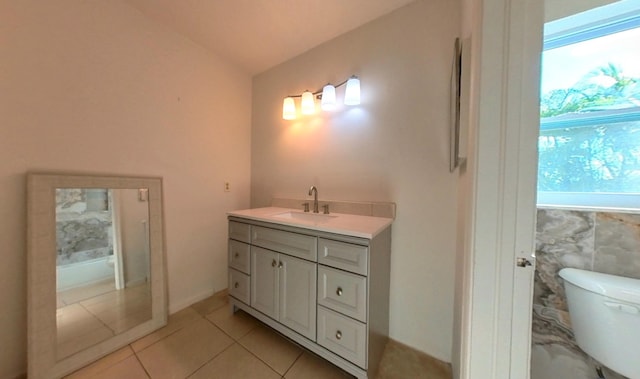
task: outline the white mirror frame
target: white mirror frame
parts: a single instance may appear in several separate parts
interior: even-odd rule
[[[118,349],[167,324],[167,297],[166,284],[162,196],[162,178],[56,174],[46,173],[28,173],[27,178],[27,250],[28,254],[27,265],[28,269],[27,282],[28,310],[28,377],[33,379],[44,378],[58,378]],[[55,188],[113,188],[117,189],[148,188],[149,210],[149,230],[152,314],[151,319],[128,330],[60,360],[56,359],[56,263]]]

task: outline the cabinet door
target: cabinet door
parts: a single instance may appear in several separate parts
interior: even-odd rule
[[[246,274],[250,274],[250,245],[240,242],[233,240],[228,240],[228,262],[229,266]]]
[[[326,307],[363,322],[367,322],[367,286],[366,277],[319,265],[318,268],[318,304]]]
[[[279,282],[280,294],[279,321],[284,325],[310,339],[315,342],[316,338],[316,263],[281,254],[279,254]]]
[[[247,304],[249,303],[250,295],[250,277],[245,274],[233,269],[230,269],[228,275],[229,273],[229,294],[235,298]]]
[[[251,307],[278,321],[278,299],[279,295],[278,278],[278,254],[268,250],[253,246],[251,246]]]

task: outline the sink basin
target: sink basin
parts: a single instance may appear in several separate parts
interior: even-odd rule
[[[284,212],[273,215],[273,217],[288,220],[303,221],[317,223],[325,223],[338,216],[324,214],[300,212],[292,211]]]

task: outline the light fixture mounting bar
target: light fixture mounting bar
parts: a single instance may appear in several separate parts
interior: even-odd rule
[[[316,111],[315,99],[321,100],[320,104],[320,108],[325,111],[330,111],[335,109],[336,103],[336,93],[335,89],[346,84],[344,99],[344,104],[349,106],[360,104],[360,81],[357,76],[354,75],[334,86],[329,82],[321,89],[311,92],[307,90],[300,94],[289,95],[283,99],[283,119],[288,120],[293,120],[297,118],[298,111],[296,109],[294,98],[301,98],[300,107],[301,115],[313,115]]]
[[[334,85],[335,88],[341,87],[347,83],[349,79],[355,78],[359,78],[355,75],[352,75],[352,76],[346,79],[338,84]],[[321,95],[323,91],[323,87],[311,93],[315,96],[317,95]],[[289,95],[285,97],[300,98],[301,98],[303,94],[296,94],[294,95]],[[327,83],[330,84],[332,83]]]

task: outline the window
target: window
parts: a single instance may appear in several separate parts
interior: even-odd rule
[[[640,209],[640,63],[640,1],[630,0],[603,7],[545,25],[545,41],[542,64],[541,99],[541,127],[539,139],[538,204],[571,207],[594,207],[628,209]]]

